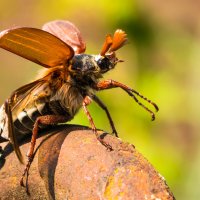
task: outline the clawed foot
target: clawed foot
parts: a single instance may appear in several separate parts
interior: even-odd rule
[[[21,178],[20,180],[20,184],[21,186],[26,188],[26,192],[29,196],[30,194],[28,186],[28,183],[29,171],[33,158],[32,160],[29,156],[28,161],[25,168]],[[24,182],[24,177],[26,179],[25,181],[25,185]]]
[[[113,130],[112,135],[115,135],[118,139],[118,134],[116,130]]]

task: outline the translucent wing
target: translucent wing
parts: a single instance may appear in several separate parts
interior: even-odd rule
[[[71,47],[55,36],[45,31],[39,29],[33,28],[21,27],[23,28],[18,28],[6,30],[0,33],[0,47],[18,55],[36,63],[48,68],[54,67],[60,65],[65,65],[69,59],[71,59],[74,55],[74,51]]]
[[[79,54],[84,52],[86,48],[85,42],[83,40],[81,34],[79,30],[75,25],[68,21],[61,20],[57,20],[55,21],[49,22],[45,24],[44,25],[42,29],[56,36],[62,40],[73,48],[76,54]]]
[[[32,102],[33,98],[33,95],[31,95],[36,93],[34,91],[39,87],[46,82],[44,79],[39,79],[35,81],[25,85],[19,88],[13,92],[10,98],[12,99],[11,109],[13,113],[15,113],[17,109],[19,111],[24,109],[25,105],[30,101],[30,98]]]

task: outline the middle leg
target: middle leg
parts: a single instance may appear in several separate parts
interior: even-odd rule
[[[102,144],[108,149],[112,150],[112,147],[108,144],[98,135],[96,126],[95,125],[92,117],[90,113],[87,108],[87,107],[91,102],[91,100],[89,96],[88,97],[87,95],[83,101],[82,105],[85,113],[88,118],[91,125],[92,129],[96,136],[99,142]]]
[[[52,125],[60,123],[64,123],[64,122],[68,121],[68,117],[60,115],[48,115],[44,116],[41,116],[36,119],[32,132],[31,144],[27,154],[27,159],[28,157],[27,163],[20,181],[21,186],[24,186],[23,179],[26,175],[26,190],[28,194],[28,179],[29,171],[31,164],[33,160],[34,155],[34,151],[37,137],[38,135],[39,125],[43,124],[44,125]]]

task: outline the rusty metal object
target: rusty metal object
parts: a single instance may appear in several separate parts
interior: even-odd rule
[[[99,132],[109,144],[113,147],[113,151],[107,150],[96,138],[92,131],[85,127],[73,125],[66,125],[51,129],[51,133],[41,137],[37,140],[38,150],[36,154],[30,170],[29,183],[30,196],[27,195],[24,188],[19,185],[19,181],[23,170],[23,165],[19,164],[18,160],[13,152],[8,155],[5,162],[0,170],[0,199],[55,199],[86,200],[90,199],[94,200],[105,199],[138,199],[167,199],[169,200],[174,198],[164,179],[153,167],[132,145],[123,142],[119,139],[110,135]],[[28,143],[21,146],[22,152],[26,152],[30,144]]]

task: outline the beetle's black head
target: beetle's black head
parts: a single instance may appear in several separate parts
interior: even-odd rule
[[[122,61],[117,58],[115,52],[120,48],[126,44],[127,40],[126,33],[119,29],[117,30],[116,30],[113,37],[109,35],[106,36],[106,39],[99,55],[98,55],[76,54],[73,58],[71,64],[68,68],[70,73],[74,75],[79,77],[92,76],[96,78],[98,78],[102,77],[102,74],[114,68],[117,63]]]
[[[93,55],[81,54],[76,54],[72,60],[72,63],[70,67],[69,66],[69,71],[75,75],[80,76],[87,76],[95,75],[96,77],[100,77],[101,75],[102,74],[114,68],[114,67],[118,61],[114,54],[110,55],[103,56],[99,55]]]
[[[116,56],[114,52],[109,54],[108,54],[104,56],[98,55],[100,56],[96,56],[97,65],[99,66],[101,74],[102,73],[104,73],[114,68],[115,66],[118,62],[122,62],[122,60],[119,60]]]

